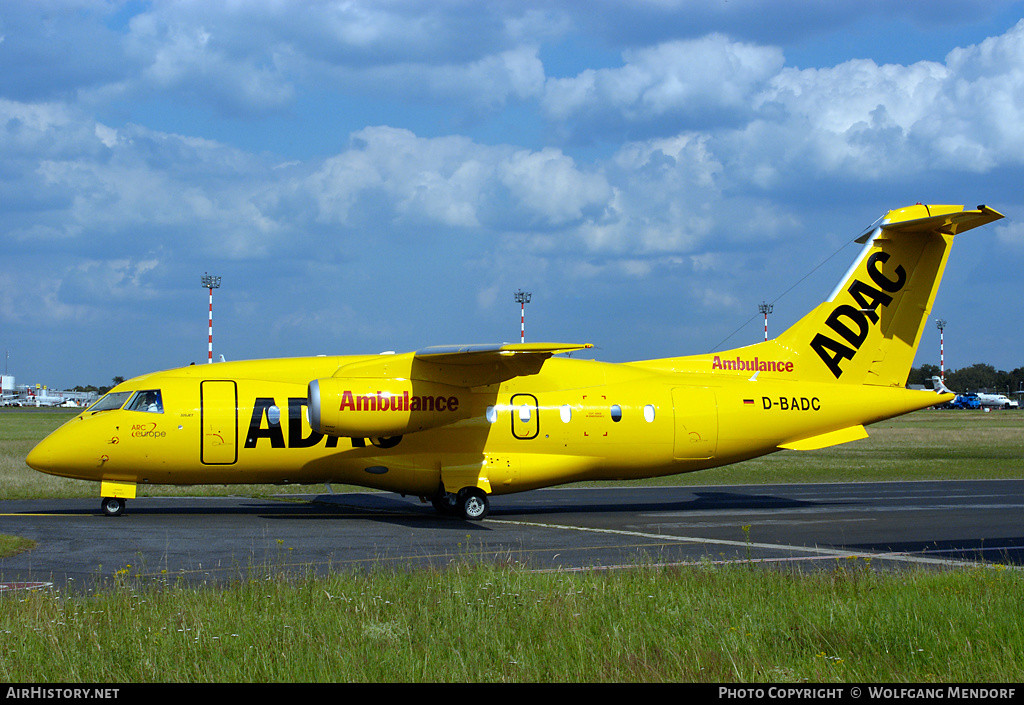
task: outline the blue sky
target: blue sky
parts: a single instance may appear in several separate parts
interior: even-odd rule
[[[411,350],[431,345],[519,340],[518,288],[533,292],[526,316],[527,341],[592,342],[596,359],[623,361],[704,352],[755,343],[763,336],[758,303],[774,303],[769,329],[777,334],[825,297],[857,253],[851,240],[886,210],[918,202],[991,205],[1008,218],[958,238],[932,316],[946,319],[945,362],[949,369],[984,361],[1006,370],[1024,365],[1024,308],[1022,304],[1024,127],[1024,2],[979,1],[630,0],[546,1],[147,2],[7,0],[0,6],[0,339],[18,384],[94,384],[207,359],[207,295],[199,281],[204,271],[223,277],[215,296],[214,352],[230,359]],[[916,363],[938,363],[938,331],[928,327]]]

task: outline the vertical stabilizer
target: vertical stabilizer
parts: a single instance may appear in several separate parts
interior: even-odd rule
[[[966,212],[962,206],[936,205],[916,205],[891,211],[857,241],[865,245],[859,257],[831,296],[774,341],[799,359],[802,379],[896,387],[904,387],[945,267],[954,235],[1002,218],[1001,214],[984,206]]]

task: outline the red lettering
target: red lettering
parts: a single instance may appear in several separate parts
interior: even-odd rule
[[[425,395],[421,396],[411,395],[406,389],[401,396],[391,394],[387,392],[379,391],[374,395],[356,395],[350,390],[345,390],[342,394],[339,411],[372,412],[412,412],[423,411],[454,412],[458,410],[460,401],[456,395],[450,397]]]
[[[355,405],[353,399],[353,395],[351,391],[346,390],[343,394],[339,411],[351,410],[355,410]]]
[[[745,360],[740,357],[733,359],[722,360],[720,356],[715,355],[712,361],[711,370],[718,370],[785,372],[792,372],[794,368],[794,363],[786,361],[765,360],[761,360],[757,356],[752,359]]]

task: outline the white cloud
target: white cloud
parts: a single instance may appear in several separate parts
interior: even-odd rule
[[[322,168],[307,179],[306,186],[316,199],[320,221],[356,224],[369,213],[390,222],[422,220],[445,226],[473,228],[486,224],[497,229],[522,227],[530,222],[544,226],[558,226],[581,219],[589,210],[600,210],[611,192],[601,175],[581,171],[570,157],[553,148],[534,152],[503,146],[485,146],[460,137],[422,138],[407,130],[376,126],[355,133],[350,149],[325,161]],[[515,213],[515,223],[494,222],[497,214]]]
[[[995,226],[995,233],[998,240],[1001,245],[1011,248],[1018,252],[1024,252],[1024,222],[1017,221]]]
[[[920,62],[909,65],[878,65],[866,59],[851,60],[827,69],[784,69],[756,96],[753,106],[761,116],[715,146],[748,156],[748,172],[757,174],[763,186],[790,180],[795,172],[811,167],[814,171],[856,181],[876,180],[894,174],[926,173],[937,168],[984,172],[999,166],[1024,162],[1024,136],[1016,127],[1024,116],[1024,20],[1002,36],[990,38],[978,46],[951,51],[945,63]]]
[[[870,59],[854,59],[829,67],[802,69],[785,67],[781,49],[734,41],[720,34],[623,52],[624,66],[611,69],[589,69],[572,78],[548,80],[542,105],[546,116],[556,127],[612,141],[632,127],[658,134],[701,134],[713,160],[726,166],[732,178],[770,189],[791,181],[796,174],[810,171],[853,182],[873,181],[891,174],[923,173],[940,168],[985,172],[997,166],[1024,162],[1024,134],[1016,128],[1024,117],[1024,20],[1004,34],[949,53],[945,63],[922,61],[908,65],[878,64]]]
[[[586,122],[623,121],[627,123],[654,120],[670,115],[690,121],[701,121],[702,112],[712,111],[716,114],[749,111],[752,93],[781,69],[784,62],[782,51],[775,47],[767,47],[732,41],[723,35],[714,34],[698,39],[666,42],[655,46],[623,52],[624,66],[612,69],[586,70],[574,78],[548,80],[543,105],[550,120],[582,120]]]
[[[546,148],[538,152],[520,150],[502,160],[498,167],[500,181],[509,191],[513,201],[512,207],[534,215],[542,224],[555,225],[582,220],[588,211],[602,211],[611,194],[609,186],[602,175],[594,173],[583,173],[577,167],[573,159],[556,149]]]
[[[202,24],[169,21],[157,15],[138,15],[131,23],[131,31],[126,42],[126,55],[143,67],[135,81],[137,93],[166,93],[200,97],[205,103],[215,105],[228,112],[275,109],[290,103],[294,96],[294,87],[291,79],[282,68],[282,52],[287,53],[286,47],[240,47],[235,29],[221,28],[209,29]]]

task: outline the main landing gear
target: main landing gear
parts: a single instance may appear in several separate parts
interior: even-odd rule
[[[437,512],[447,515],[457,516],[467,520],[481,520],[489,514],[489,500],[487,494],[477,487],[465,487],[457,493],[442,492],[430,500]]]
[[[109,497],[103,499],[101,503],[101,509],[104,515],[112,517],[120,516],[125,511],[126,501],[121,498]]]

